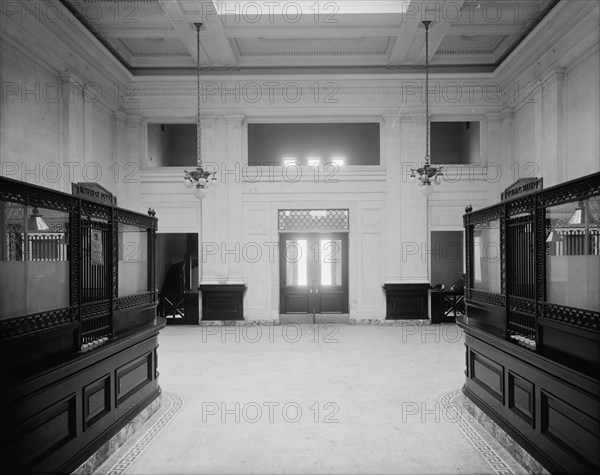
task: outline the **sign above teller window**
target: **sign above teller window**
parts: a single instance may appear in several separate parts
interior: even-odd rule
[[[72,183],[72,195],[102,204],[108,206],[117,206],[117,198],[107,189],[95,182],[80,182],[78,183]]]
[[[522,196],[541,190],[543,187],[543,178],[530,177],[532,178],[522,178],[518,180],[509,186],[502,192],[501,197],[502,201],[512,198]]]

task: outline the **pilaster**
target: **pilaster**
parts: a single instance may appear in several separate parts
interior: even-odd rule
[[[393,283],[401,281],[401,254],[400,250],[401,234],[400,204],[401,200],[401,188],[407,180],[403,173],[403,165],[400,152],[401,119],[392,115],[384,115],[382,119],[384,130],[384,145],[383,149],[385,154],[386,172],[386,254],[385,283]]]
[[[422,186],[408,182],[411,167],[419,166],[424,162],[425,152],[425,133],[426,121],[424,116],[414,116],[401,122],[400,141],[400,158],[403,165],[403,179],[400,185],[400,206],[401,240],[396,243],[401,254],[400,264],[401,268],[400,283],[428,283],[428,251],[429,247],[428,226],[428,198],[422,194]]]
[[[127,141],[126,129],[127,117],[125,113],[121,111],[113,111],[112,144],[112,149],[111,166],[116,187],[115,191],[120,203],[123,196],[127,194],[126,188],[127,184],[123,182],[130,177],[123,174],[129,171],[129,167],[124,162],[127,155],[127,149],[126,145]],[[136,173],[136,176],[139,180],[139,173]]]
[[[71,186],[71,182],[76,182],[83,181],[82,171],[84,164],[84,133],[82,116],[84,112],[83,108],[84,106],[83,87],[81,79],[72,72],[67,72],[60,75],[60,84],[62,89],[61,100],[61,115],[60,115],[62,139],[61,144],[63,170],[68,171],[63,174],[62,190],[66,192],[70,192]]]
[[[142,136],[142,127],[145,125],[141,116],[137,115],[127,115],[125,121],[125,150],[126,164],[118,170],[123,172],[118,175],[118,181],[123,184],[117,187],[120,191],[122,197],[118,195],[119,202],[127,202],[129,207],[136,210],[141,211],[141,189],[139,177],[139,172],[143,147]],[[131,169],[134,173],[133,176],[126,172]]]
[[[243,254],[241,249],[244,245],[243,236],[242,189],[242,171],[243,167],[242,138],[243,115],[225,116],[226,138],[226,152],[224,155],[229,168],[233,168],[241,171],[236,175],[234,180],[229,180],[225,183],[228,201],[231,205],[226,211],[228,226],[227,242],[232,246],[236,248],[236,253],[236,258],[228,261],[228,272],[227,279],[229,283],[243,283]]]
[[[565,68],[556,68],[542,81],[542,126],[544,139],[542,143],[542,150],[544,186],[551,186],[565,181],[566,177],[564,167],[566,162],[565,131]]]
[[[499,182],[499,188],[504,189],[509,185],[511,180],[509,171],[514,162],[514,110],[511,108],[504,108],[501,112],[501,147],[499,156],[500,160],[499,166],[497,171],[501,174]],[[488,162],[488,176],[491,172],[489,168],[492,165]]]
[[[500,191],[502,179],[500,174],[502,167],[502,144],[503,122],[504,115],[495,113],[497,114],[487,114],[485,117],[486,130],[485,145],[486,143],[485,151],[482,155],[482,166],[487,166],[488,173],[483,176],[487,176],[488,202],[492,203],[496,201]],[[483,153],[484,147],[481,148]]]
[[[225,177],[222,160],[218,159],[216,134],[217,124],[217,118],[203,118],[200,123],[201,133],[201,157],[205,168],[210,171],[217,171],[218,184],[208,188],[206,196],[198,205],[200,227],[199,234],[200,258],[202,263],[199,267],[199,284],[212,284],[219,283],[219,276],[226,274],[222,269],[225,255],[223,247],[222,228],[228,224],[223,218],[228,215],[223,214],[223,207],[227,208],[225,192]]]

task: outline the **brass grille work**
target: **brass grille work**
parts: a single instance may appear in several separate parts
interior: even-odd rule
[[[314,230],[323,231],[340,231],[349,230],[349,210],[345,209],[319,209],[315,210],[301,209],[296,210],[279,210],[278,215],[278,227],[279,231],[310,231]]]

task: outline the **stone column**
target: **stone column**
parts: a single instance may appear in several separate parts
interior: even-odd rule
[[[127,193],[127,185],[130,183],[125,183],[125,179],[129,181],[129,168],[124,166],[127,155],[127,149],[126,145],[127,141],[126,132],[127,117],[125,113],[121,111],[114,111],[113,115],[112,140],[112,161],[111,165],[112,179],[115,185],[114,191],[120,203],[121,196],[124,200]],[[134,177],[139,181],[139,173],[135,173]]]
[[[406,164],[402,162],[400,147],[401,119],[393,115],[383,116],[384,135],[385,139],[384,147],[386,171],[386,242],[385,283],[397,283],[401,281],[401,226],[400,215],[401,187],[407,182],[406,173],[403,174],[403,168],[410,168],[410,164]]]
[[[429,243],[428,228],[428,198],[422,194],[422,187],[405,179],[402,183],[397,183],[400,188],[400,204],[401,238],[399,244],[401,255],[401,283],[429,283],[428,274]],[[425,128],[426,122],[424,116],[414,116],[401,121],[400,146],[400,160],[409,169],[405,172],[410,175],[410,164],[419,166],[424,162],[425,152]]]
[[[555,68],[542,82],[542,128],[543,138],[542,145],[543,175],[545,188],[565,181],[566,175],[564,167],[566,163],[565,146],[565,121],[564,117],[565,111],[564,97],[565,81],[565,68]]]
[[[142,141],[142,127],[145,125],[141,116],[137,115],[127,115],[125,125],[125,161],[128,166],[135,167],[133,176],[128,173],[126,166],[123,166],[119,178],[124,183],[118,188],[122,196],[117,195],[120,203],[127,203],[127,207],[142,212],[146,211],[142,209],[141,200],[141,187],[139,171],[143,146]]]
[[[71,72],[66,72],[60,76],[60,82],[62,90],[61,101],[61,127],[62,139],[61,143],[62,157],[61,156],[63,173],[62,186],[62,190],[69,193],[71,192],[71,182],[78,182],[83,181],[82,171],[84,164],[84,143],[83,116],[84,112],[83,107],[83,93],[82,82],[80,78]]]
[[[486,114],[485,120],[486,124],[486,141],[485,139],[486,150],[481,152],[484,179],[488,190],[488,202],[493,203],[499,200],[502,180],[501,172],[502,154],[502,122],[503,118],[501,114]]]
[[[497,171],[501,174],[499,184],[499,189],[502,190],[511,184],[512,180],[511,168],[514,164],[514,110],[511,108],[504,108],[501,112],[501,134],[500,141],[501,139],[500,162]],[[488,164],[488,175],[492,174],[491,164]]]
[[[544,136],[542,127],[543,123],[542,92],[542,86],[540,81],[536,81],[534,90],[530,99],[533,103],[534,109],[534,140],[533,155],[527,158],[525,163],[520,163],[517,177],[521,178],[537,176],[543,176],[546,171],[544,167],[543,146]]]
[[[244,319],[243,310],[244,289],[243,271],[242,170],[242,115],[219,117],[210,121],[202,121],[202,148],[205,153],[207,171],[218,167],[218,185],[208,187],[206,198],[201,203],[203,264],[205,269],[200,274],[201,313],[202,319]]]
[[[198,207],[200,227],[199,232],[199,245],[201,262],[199,280],[199,284],[214,284],[219,282],[219,276],[224,273],[221,269],[223,257],[222,252],[222,229],[225,216],[220,208],[227,205],[223,203],[223,198],[225,186],[225,176],[223,168],[223,160],[219,158],[217,151],[216,134],[217,118],[206,118],[201,120],[201,155],[204,167],[209,170],[217,170],[218,185],[208,188],[206,197],[200,202]]]
[[[244,168],[242,161],[242,128],[244,116],[240,115],[225,117],[226,127],[226,160],[230,169],[241,170],[236,175],[234,180],[227,180],[226,184],[227,190],[227,195],[229,206],[227,211],[228,227],[227,241],[229,245],[238,249],[236,259],[228,261],[228,283],[235,283],[239,284],[244,283],[243,274],[244,245],[243,238],[243,224],[242,189],[243,176],[242,171]]]

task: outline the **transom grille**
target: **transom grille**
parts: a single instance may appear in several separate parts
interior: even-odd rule
[[[349,210],[345,209],[299,209],[295,210],[279,210],[278,215],[278,229],[281,231],[308,231],[312,230],[327,231],[341,231],[349,229]]]

